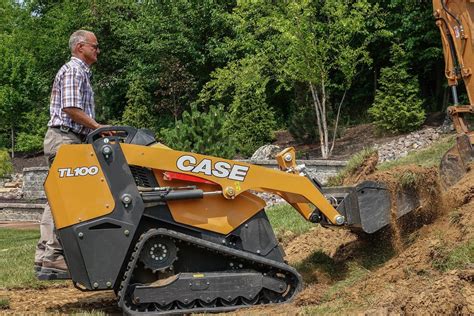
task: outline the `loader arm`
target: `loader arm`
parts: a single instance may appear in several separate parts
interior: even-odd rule
[[[147,147],[129,144],[122,144],[122,149],[129,164],[159,170],[176,172],[199,177],[217,184],[220,188],[220,193],[227,199],[234,199],[241,194],[249,190],[257,190],[269,192],[279,195],[295,207],[305,219],[310,220],[314,209],[306,207],[305,203],[311,203],[321,211],[332,224],[339,225],[344,224],[344,219],[338,211],[333,207],[309,178],[292,173],[287,173],[245,163],[209,156],[172,150],[167,148],[151,146]],[[160,157],[159,161],[151,157]],[[295,160],[294,155],[290,159]]]

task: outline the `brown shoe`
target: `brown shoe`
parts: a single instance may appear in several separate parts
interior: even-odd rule
[[[36,275],[39,280],[59,280],[70,279],[68,268],[64,258],[62,258],[52,261],[44,260],[42,266],[40,270]]]
[[[66,263],[63,257],[61,257],[54,261],[50,261],[46,260],[43,261],[42,268],[44,268],[54,270],[58,270],[58,272],[67,272],[68,270],[67,264]]]

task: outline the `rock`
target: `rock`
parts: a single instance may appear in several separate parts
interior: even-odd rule
[[[264,145],[257,149],[250,159],[253,160],[271,160],[275,159],[275,155],[279,153],[281,150],[280,146],[268,144],[270,145]]]
[[[10,193],[16,191],[16,189],[14,188],[0,188],[0,194],[5,193]]]
[[[7,188],[17,188],[21,187],[22,183],[23,182],[17,181],[15,182],[8,182],[4,183],[4,187]]]
[[[434,141],[439,139],[442,132],[442,127],[435,128],[429,127],[419,131],[413,132],[407,135],[402,136],[388,143],[382,144],[378,144],[374,147],[379,151],[379,162],[390,161],[406,156],[410,151],[417,150],[421,149],[430,145]]]

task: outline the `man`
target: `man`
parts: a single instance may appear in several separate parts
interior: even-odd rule
[[[50,118],[44,141],[44,153],[50,167],[58,149],[63,144],[79,144],[84,141],[86,136],[89,132],[102,126],[95,121],[95,112],[94,95],[90,81],[91,73],[90,66],[95,63],[100,52],[99,45],[96,37],[91,31],[79,30],[70,35],[69,46],[72,56],[69,62],[62,66],[56,76],[53,84],[50,103]],[[41,236],[36,248],[35,259],[35,269],[40,279],[60,279],[69,277],[68,269],[63,254],[62,248],[54,232],[54,225],[50,207],[47,204],[42,217],[40,227]]]

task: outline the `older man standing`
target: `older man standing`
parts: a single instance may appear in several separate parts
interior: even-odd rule
[[[95,121],[95,110],[94,95],[90,81],[91,75],[90,66],[96,62],[100,51],[98,42],[94,33],[83,30],[79,30],[70,35],[69,46],[72,56],[69,62],[62,66],[56,75],[52,89],[50,104],[50,118],[44,141],[44,153],[50,166],[61,144],[81,144],[89,132],[102,126]],[[35,270],[39,279],[60,279],[69,277],[68,269],[63,254],[62,247],[54,232],[54,223],[49,205],[46,205],[40,225],[41,236],[37,246],[35,256]]]

